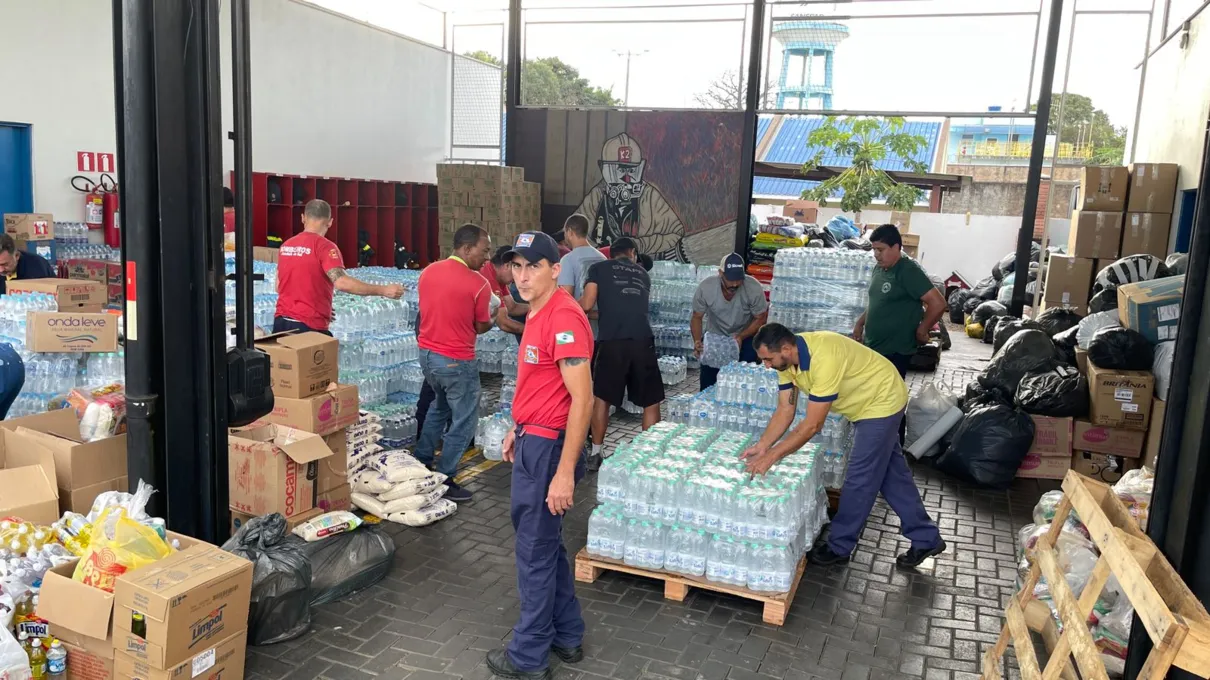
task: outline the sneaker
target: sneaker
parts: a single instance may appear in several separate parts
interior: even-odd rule
[[[916,548],[910,549],[896,558],[896,563],[898,567],[907,569],[917,567],[927,559],[943,553],[948,545],[942,540],[935,547],[926,549]]]
[[[839,555],[832,551],[827,543],[823,542],[816,546],[810,553],[808,559],[808,564],[813,564],[823,566],[841,565],[846,564],[850,561],[850,555]]]
[[[602,457],[589,454],[587,461],[587,472],[595,472],[600,469],[602,462]]]
[[[584,654],[582,646],[568,647],[561,647],[554,644],[551,649],[552,653],[565,663],[572,664],[578,663],[584,659]]]
[[[472,493],[456,483],[452,479],[448,479],[444,482],[447,487],[447,490],[443,497],[457,503],[472,501]]]
[[[549,667],[534,671],[522,671],[518,669],[504,649],[496,649],[486,653],[486,664],[490,671],[497,677],[521,680],[552,680],[553,676]]]

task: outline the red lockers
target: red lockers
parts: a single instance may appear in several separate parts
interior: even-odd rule
[[[346,266],[353,267],[358,263],[358,236],[361,232],[374,250],[370,265],[393,266],[395,246],[400,243],[416,254],[424,266],[439,258],[436,186],[431,184],[344,178],[314,177],[254,172],[252,186],[253,245],[267,246],[269,236],[286,239],[301,231],[303,209],[306,202],[317,197],[332,205],[334,221],[327,237],[338,245]]]

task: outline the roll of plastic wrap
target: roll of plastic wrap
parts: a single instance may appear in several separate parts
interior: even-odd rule
[[[918,460],[928,449],[936,443],[948,432],[961,421],[964,414],[957,406],[951,408],[936,422],[919,437],[906,451]]]

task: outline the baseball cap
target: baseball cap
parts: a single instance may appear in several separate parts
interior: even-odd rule
[[[554,239],[549,235],[540,231],[522,232],[517,238],[513,248],[505,254],[505,258],[510,260],[516,255],[520,255],[529,261],[534,262],[544,258],[548,260],[552,265],[559,263],[560,259],[558,248]]]
[[[725,279],[731,281],[743,281],[746,275],[744,258],[738,254],[733,252],[724,257],[719,265]]]
[[[630,237],[620,237],[610,246],[611,250],[611,253],[624,252],[637,250],[637,245]]]

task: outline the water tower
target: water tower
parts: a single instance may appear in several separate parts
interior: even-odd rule
[[[849,28],[841,23],[807,20],[775,21],[772,30],[772,37],[782,46],[782,65],[779,77],[776,109],[815,110],[832,109],[834,51],[837,45],[849,36]]]

